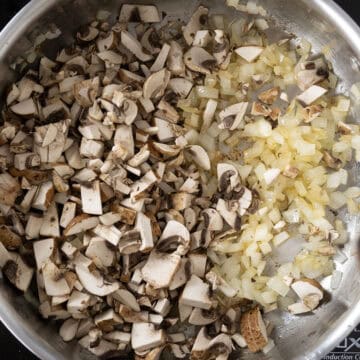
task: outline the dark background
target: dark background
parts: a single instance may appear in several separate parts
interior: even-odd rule
[[[0,347],[1,351],[0,355],[0,359],[23,360],[36,360],[38,359],[29,352],[6,330],[4,326],[0,322]],[[360,332],[360,325],[348,338],[344,340],[332,354],[327,357],[330,359],[342,359],[341,355],[345,359],[356,359],[355,354],[360,352]],[[0,0],[0,29],[15,15],[18,10],[28,2],[28,0]],[[360,24],[360,4],[359,0],[335,0],[341,6]],[[289,0],[293,2],[297,0]]]

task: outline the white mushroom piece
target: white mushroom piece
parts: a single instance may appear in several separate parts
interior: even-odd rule
[[[203,6],[199,6],[195,12],[194,12],[186,26],[183,29],[183,35],[187,44],[190,45],[194,42],[195,35],[201,28],[203,26],[206,24],[209,10]]]
[[[204,74],[209,74],[215,69],[217,65],[217,61],[214,56],[210,54],[203,48],[194,46],[184,54],[184,61],[186,66],[192,71]]]
[[[98,270],[90,271],[89,268],[80,264],[75,266],[76,273],[81,283],[88,292],[94,295],[102,297],[106,296],[114,292],[119,289],[119,285],[118,281],[110,282],[104,279]]]
[[[298,85],[301,90],[304,91],[313,85],[315,85],[327,79],[329,76],[328,66],[325,61],[323,57],[316,58],[318,59],[303,62],[303,61],[298,63],[295,69],[295,77]]]
[[[306,90],[304,92],[297,96],[297,99],[302,105],[309,106],[328,92],[328,90],[324,88],[317,85],[313,85]]]
[[[230,336],[225,334],[221,334],[211,339],[207,334],[204,326],[198,333],[194,344],[191,351],[191,357],[195,359],[207,359],[215,353],[217,354],[217,358],[226,360],[232,351],[232,342]]]
[[[154,57],[150,54],[145,53],[140,42],[131,34],[127,31],[123,30],[121,33],[121,43],[132,53],[140,60],[144,62],[149,61]]]
[[[191,157],[196,164],[201,168],[207,171],[211,169],[211,165],[209,157],[207,153],[204,149],[204,148],[198,145],[192,145],[187,148],[187,152]]]
[[[154,73],[146,79],[146,80],[143,87],[143,95],[145,99],[148,99],[159,98],[164,95],[165,90],[170,79],[170,74],[168,70],[164,69]]]
[[[248,102],[242,102],[230,106],[220,112],[219,115],[221,122],[219,125],[220,130],[221,129],[225,129],[234,130],[238,128],[241,124],[243,120],[247,110],[248,106]]]
[[[157,247],[151,252],[147,261],[142,270],[142,276],[144,280],[156,289],[164,288],[169,286],[179,268],[181,263],[181,256],[186,254],[189,249],[190,239],[190,234],[186,227],[180,223],[172,220],[173,221],[169,221],[157,243]],[[163,271],[164,267],[166,267],[167,271]]]
[[[264,48],[259,46],[245,46],[235,49],[235,53],[245,60],[250,63],[254,62],[261,54],[263,52]]]
[[[268,343],[268,338],[265,325],[259,308],[255,306],[255,308],[246,312],[242,314],[240,324],[240,330],[241,334],[245,340],[248,347],[251,352],[257,352],[263,349]]]
[[[156,6],[152,5],[143,5],[123,4],[120,11],[119,20],[122,23],[140,22],[147,23],[156,23],[162,21],[160,16],[159,11]]]
[[[293,314],[298,314],[307,313],[312,311],[319,306],[320,302],[324,296],[324,291],[321,285],[315,280],[311,279],[303,278],[292,283],[291,287],[300,298],[301,302],[292,304],[288,306],[288,310]]]

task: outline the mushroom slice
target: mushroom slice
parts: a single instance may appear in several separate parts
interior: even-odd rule
[[[233,165],[226,163],[220,163],[217,165],[218,187],[219,191],[222,192],[230,192],[232,191],[239,185],[240,181],[239,175],[237,170]]]
[[[100,52],[113,49],[115,47],[117,39],[116,38],[114,31],[110,31],[105,37],[99,37],[96,42],[97,48],[99,52]]]
[[[22,240],[20,236],[11,230],[9,226],[4,225],[0,225],[0,242],[4,245],[7,250],[15,250],[19,249],[22,244]]]
[[[179,222],[174,220],[170,220],[165,227],[159,240],[157,243],[157,251],[167,253],[176,251],[179,255],[185,255],[189,249],[190,241],[190,234],[188,230],[184,225]]]
[[[146,263],[142,269],[142,275],[143,279],[155,289],[159,289],[168,287],[175,275],[179,268],[181,261],[181,256],[175,253],[169,254],[161,253],[154,249],[150,254],[148,258]],[[166,272],[163,270],[166,269]]]
[[[218,29],[213,32],[215,32],[214,43],[213,54],[214,56],[217,61],[218,65],[222,65],[224,63],[228,56],[230,47],[229,41],[225,35],[223,30]]]
[[[191,81],[184,78],[172,78],[169,82],[169,87],[174,93],[182,98],[186,98],[189,94],[193,86],[193,84]]]
[[[126,332],[118,331],[112,331],[112,332],[104,334],[103,337],[104,339],[116,344],[129,344],[131,340],[131,334]]]
[[[146,99],[155,99],[159,98],[163,96],[166,88],[170,79],[170,73],[166,68],[154,73],[147,78],[144,84],[143,89],[143,97]]]
[[[325,61],[323,57],[318,57],[320,58],[314,60],[303,62],[304,61],[299,62],[295,68],[295,78],[300,89],[304,91],[310,87],[310,86],[315,85],[325,80],[329,77],[329,73],[328,66]]]
[[[208,8],[202,7],[204,6],[199,6],[195,12],[194,12],[186,26],[183,29],[183,35],[185,40],[188,45],[190,45],[193,43],[195,35],[207,21],[208,14],[209,12]]]
[[[190,279],[186,284],[182,293],[179,299],[179,304],[200,308],[205,310],[209,310],[212,306],[212,302],[209,296],[209,289],[210,291],[209,285],[204,282],[196,275],[192,275]]]
[[[73,340],[76,336],[77,331],[79,326],[80,320],[72,319],[74,318],[68,318],[61,326],[59,332],[59,334],[63,340],[63,341],[68,342]]]
[[[52,182],[48,181],[41,184],[36,194],[32,203],[32,207],[39,210],[46,211],[50,205],[54,197],[54,187]]]
[[[44,265],[51,259],[53,258],[56,252],[56,247],[55,240],[52,238],[48,239],[47,239],[34,242],[33,245],[34,255],[38,271],[39,270],[41,270]]]
[[[103,297],[108,295],[118,290],[120,285],[117,281],[111,282],[105,280],[97,270],[90,272],[86,266],[82,265],[76,265],[75,267],[76,273],[81,283],[86,290],[90,293],[97,296]]]
[[[198,166],[207,171],[211,169],[210,157],[209,159],[208,153],[204,150],[204,148],[198,145],[192,145],[187,148],[187,152]]]
[[[80,339],[78,343],[96,356],[99,357],[103,356],[106,354],[111,353],[116,351],[117,347],[117,345],[108,341],[101,339],[92,339],[90,335],[87,335]]]
[[[204,224],[205,228],[209,231],[221,231],[223,228],[223,220],[221,216],[217,211],[217,210],[210,208],[203,210],[202,214],[204,219]]]
[[[219,126],[220,129],[225,129],[234,130],[238,128],[241,124],[246,113],[248,106],[249,102],[242,102],[230,106],[226,108],[219,113],[219,117],[222,123]]]
[[[12,85],[8,93],[7,92],[6,102],[7,106],[9,106],[18,99],[19,95],[20,95],[20,91],[16,84],[12,84]]]
[[[304,119],[305,117],[305,123],[310,123],[318,117],[320,116],[324,109],[323,106],[322,106],[318,104],[313,104],[315,105],[311,105],[303,109]]]
[[[116,300],[129,307],[133,310],[137,312],[140,312],[141,310],[136,298],[135,297],[131,292],[125,289],[119,289],[112,294],[112,297]]]
[[[164,68],[166,62],[170,51],[170,45],[165,43],[162,48],[156,59],[150,69],[151,72],[155,72],[159,71],[163,68]]]
[[[141,235],[139,231],[137,230],[132,230],[125,232],[122,236],[119,242],[118,246],[120,254],[124,255],[128,255],[133,254],[139,252],[140,248],[142,244],[141,239]]]
[[[242,315],[240,322],[240,328],[241,334],[244,338],[247,344],[250,351],[254,353],[260,351],[266,346],[268,342],[268,338],[265,325],[260,311],[259,307],[255,307],[255,308],[244,313]]]
[[[199,360],[205,360],[211,358],[214,353],[218,354],[215,358],[224,360],[228,358],[228,357],[232,351],[232,341],[229,335],[221,334],[211,340],[206,333],[206,329],[204,326],[198,333],[195,342],[191,351],[191,358]]]
[[[86,310],[89,305],[91,297],[90,295],[86,293],[86,294],[76,290],[74,290],[71,295],[67,303],[67,309],[69,313],[74,314],[80,314],[84,312]]]
[[[153,142],[152,145],[154,149],[163,155],[167,157],[173,157],[179,154],[181,150],[181,149],[179,146],[175,145],[171,145],[155,142]]]
[[[194,308],[192,311],[188,321],[189,323],[190,324],[198,326],[203,326],[211,324],[215,322],[219,317],[219,316],[218,312],[214,309],[206,310],[198,308]]]
[[[161,17],[159,11],[155,5],[143,5],[123,4],[120,11],[119,20],[120,23],[143,22],[141,23],[156,23],[161,21]]]
[[[184,58],[185,65],[191,70],[203,74],[211,74],[212,70],[214,70],[217,65],[217,60],[203,48],[194,46],[189,50],[185,53]]]
[[[177,41],[173,40],[170,43],[170,49],[167,60],[167,67],[172,74],[173,75],[181,75],[185,73],[185,66],[183,56],[183,50],[179,43]]]
[[[100,237],[92,237],[86,250],[85,254],[88,258],[93,260],[95,264],[99,264],[103,267],[109,267],[113,265],[115,257],[115,253],[111,250],[107,244],[107,240]]]
[[[75,99],[78,104],[83,107],[88,108],[92,106],[98,94],[100,85],[100,81],[99,77],[95,77],[95,78],[78,82],[74,85],[73,91]]]
[[[212,39],[212,36],[209,30],[198,30],[195,35],[194,38],[192,45],[194,46],[203,47],[207,47]]]
[[[167,121],[159,118],[155,117],[154,121],[155,125],[158,129],[157,136],[160,142],[168,142],[172,140],[176,137],[174,130],[174,125]]]
[[[133,201],[136,201],[144,197],[146,192],[150,190],[151,188],[158,180],[156,176],[152,170],[149,170],[141,179],[133,183],[131,187],[131,194],[130,196]]]
[[[67,282],[62,273],[56,265],[52,261],[47,261],[42,268],[42,273],[44,281],[45,289],[48,296],[62,296],[70,294],[70,289]]]
[[[138,114],[138,107],[135,101],[127,99],[126,98],[122,104],[122,105],[119,118],[127,125],[131,125],[135,120]]]
[[[124,161],[129,159],[134,156],[135,152],[134,146],[135,147],[132,129],[132,127],[128,125],[118,125],[114,137],[114,145],[112,149],[113,157],[118,158]]]
[[[289,306],[289,312],[300,314],[299,313],[309,312],[313,310],[318,306],[324,295],[324,291],[321,285],[316,280],[305,278],[298,280],[293,282],[291,286],[292,288],[302,301],[303,307],[298,304],[294,304]]]
[[[154,246],[154,242],[152,232],[151,222],[150,218],[145,215],[141,212],[138,212],[137,215],[136,219],[135,228],[139,231],[141,238],[141,246],[139,250],[143,252],[149,252]]]
[[[150,54],[145,53],[140,42],[132,35],[127,31],[123,30],[121,33],[121,43],[132,53],[141,61],[146,62],[152,60],[153,56]]]
[[[145,80],[145,78],[128,70],[124,69],[120,69],[118,73],[121,81],[127,84],[135,84],[133,83],[143,84]]]
[[[333,169],[336,170],[340,170],[342,167],[342,162],[340,159],[336,158],[329,153],[328,151],[324,151],[324,154],[323,159],[328,167]]]
[[[38,113],[37,107],[33,99],[31,98],[28,99],[21,102],[11,106],[10,109],[12,112],[20,116],[28,117],[32,116],[36,116]]]
[[[11,259],[4,264],[2,269],[3,273],[13,285],[17,287],[21,291],[26,292],[30,285],[34,272],[34,270],[26,264],[23,260],[20,255],[12,253],[7,253]],[[2,261],[6,260],[3,257]]]
[[[280,93],[280,88],[278,87],[274,87],[262,92],[258,95],[258,99],[264,103],[268,105],[272,105],[277,99]]]
[[[207,131],[211,124],[214,119],[215,114],[218,104],[217,100],[209,99],[206,105],[205,109],[203,113],[203,123],[201,129],[201,133],[205,133]]]
[[[18,195],[21,190],[20,185],[17,179],[9,174],[10,173],[4,173],[0,174],[0,204],[11,206],[13,206]]]
[[[93,217],[87,214],[81,214],[73,219],[65,229],[63,233],[65,237],[66,236],[69,236],[77,234],[95,228],[99,223],[99,221],[98,217]]]
[[[156,330],[154,324],[148,323],[134,323],[132,327],[131,338],[131,345],[134,351],[144,351],[149,350],[162,345],[166,343],[166,336],[164,330]]]
[[[237,213],[236,211],[230,211],[228,207],[226,201],[222,199],[219,199],[216,208],[217,210],[226,222],[231,228],[236,230],[240,230],[241,226],[241,219]]]
[[[103,61],[111,64],[120,65],[124,62],[123,56],[119,54],[114,51],[110,50],[107,50],[97,53],[97,56]]]
[[[113,225],[111,226],[107,226],[100,224],[98,224],[93,230],[94,233],[107,241],[114,246],[117,246],[119,242],[121,236],[121,232],[118,228]]]
[[[99,34],[99,30],[92,26],[88,26],[83,28],[78,32],[76,36],[78,40],[79,40],[82,42],[90,42],[96,39]]]
[[[80,186],[81,194],[82,208],[83,212],[87,214],[98,215],[102,215],[103,213],[101,197],[100,190],[100,182],[97,180],[90,184],[83,184]]]
[[[187,193],[188,192],[178,192],[171,195],[171,201],[173,208],[177,211],[182,211],[192,206],[192,201],[193,201],[195,197],[195,195]]]
[[[182,260],[181,258],[181,263],[179,268],[172,280],[169,286],[169,291],[175,290],[181,287],[189,280],[190,276],[190,270],[191,270],[189,261],[187,258],[183,258]]]
[[[200,253],[195,252],[193,253],[187,254],[191,264],[191,273],[201,278],[204,278],[205,276],[206,267],[207,263],[207,257],[206,253]]]
[[[245,47],[240,47],[236,49],[235,50],[236,55],[237,54],[248,62],[251,63],[255,61],[261,54],[263,52],[264,48],[259,46],[243,46]]]
[[[308,106],[320,98],[325,94],[329,91],[328,90],[322,87],[315,85],[313,85],[298,96],[297,95],[297,100],[303,105]]]

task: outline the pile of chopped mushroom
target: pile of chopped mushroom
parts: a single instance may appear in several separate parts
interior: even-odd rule
[[[265,33],[268,27],[262,8],[238,6],[253,15],[249,21],[243,18],[225,27],[223,16],[210,16],[207,8],[200,5],[186,25],[164,19],[155,5],[124,5],[121,9],[118,21],[112,26],[104,19],[94,21],[77,33],[75,45],[60,51],[55,59],[41,58],[39,68],[30,70],[8,90],[0,134],[0,209],[2,214],[0,230],[0,265],[8,281],[27,294],[35,284],[41,316],[61,320],[60,335],[66,342],[75,339],[96,356],[135,353],[138,359],[159,359],[163,351],[171,351],[173,358],[226,359],[234,349],[247,347],[252,352],[272,350],[273,343],[258,304],[267,312],[277,309],[279,297],[286,298],[290,291],[300,299],[286,305],[292,314],[311,312],[320,304],[325,292],[316,279],[332,273],[335,244],[345,243],[345,229],[338,219],[334,227],[325,217],[325,208],[338,209],[347,204],[350,211],[358,211],[358,187],[340,193],[336,188],[347,183],[347,172],[342,169],[351,158],[353,147],[360,156],[359,127],[345,123],[351,102],[343,96],[331,97],[328,91],[336,86],[336,78],[323,56],[309,61],[310,47],[304,41],[294,50],[289,39],[268,45]],[[273,277],[265,274],[266,256],[291,237],[294,229],[307,239],[304,248],[292,263],[282,264]],[[302,92],[292,100],[285,90],[296,83]],[[198,327],[193,338],[183,331],[190,325]]]

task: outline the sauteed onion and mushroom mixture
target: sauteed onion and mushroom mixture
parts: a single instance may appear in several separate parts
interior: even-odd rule
[[[122,5],[116,22],[111,22],[109,13],[100,10],[96,19],[79,30],[72,45],[59,51],[56,58],[41,57],[36,68],[17,63],[23,74],[8,90],[2,114],[0,133],[0,264],[4,276],[34,304],[45,319],[59,319],[60,334],[64,341],[75,340],[95,355],[154,360],[167,353],[170,358],[213,359],[226,360],[234,350],[268,353],[275,345],[271,337],[272,324],[266,319],[266,313],[285,310],[296,316],[313,311],[321,305],[325,292],[319,281],[332,274],[331,288],[338,288],[342,274],[335,269],[333,257],[347,240],[346,226],[335,215],[344,206],[350,214],[359,213],[360,187],[348,187],[348,172],[344,169],[352,160],[360,161],[360,126],[346,122],[352,105],[350,97],[335,92],[338,79],[324,53],[315,54],[309,42],[290,34],[275,42],[267,35],[271,24],[264,9],[251,1],[245,5],[229,0],[237,19],[232,21],[200,5],[186,23],[169,18],[154,5]],[[298,251],[290,262],[274,263],[272,254],[295,239]],[[356,84],[350,90],[352,98],[360,99],[360,85]]]

